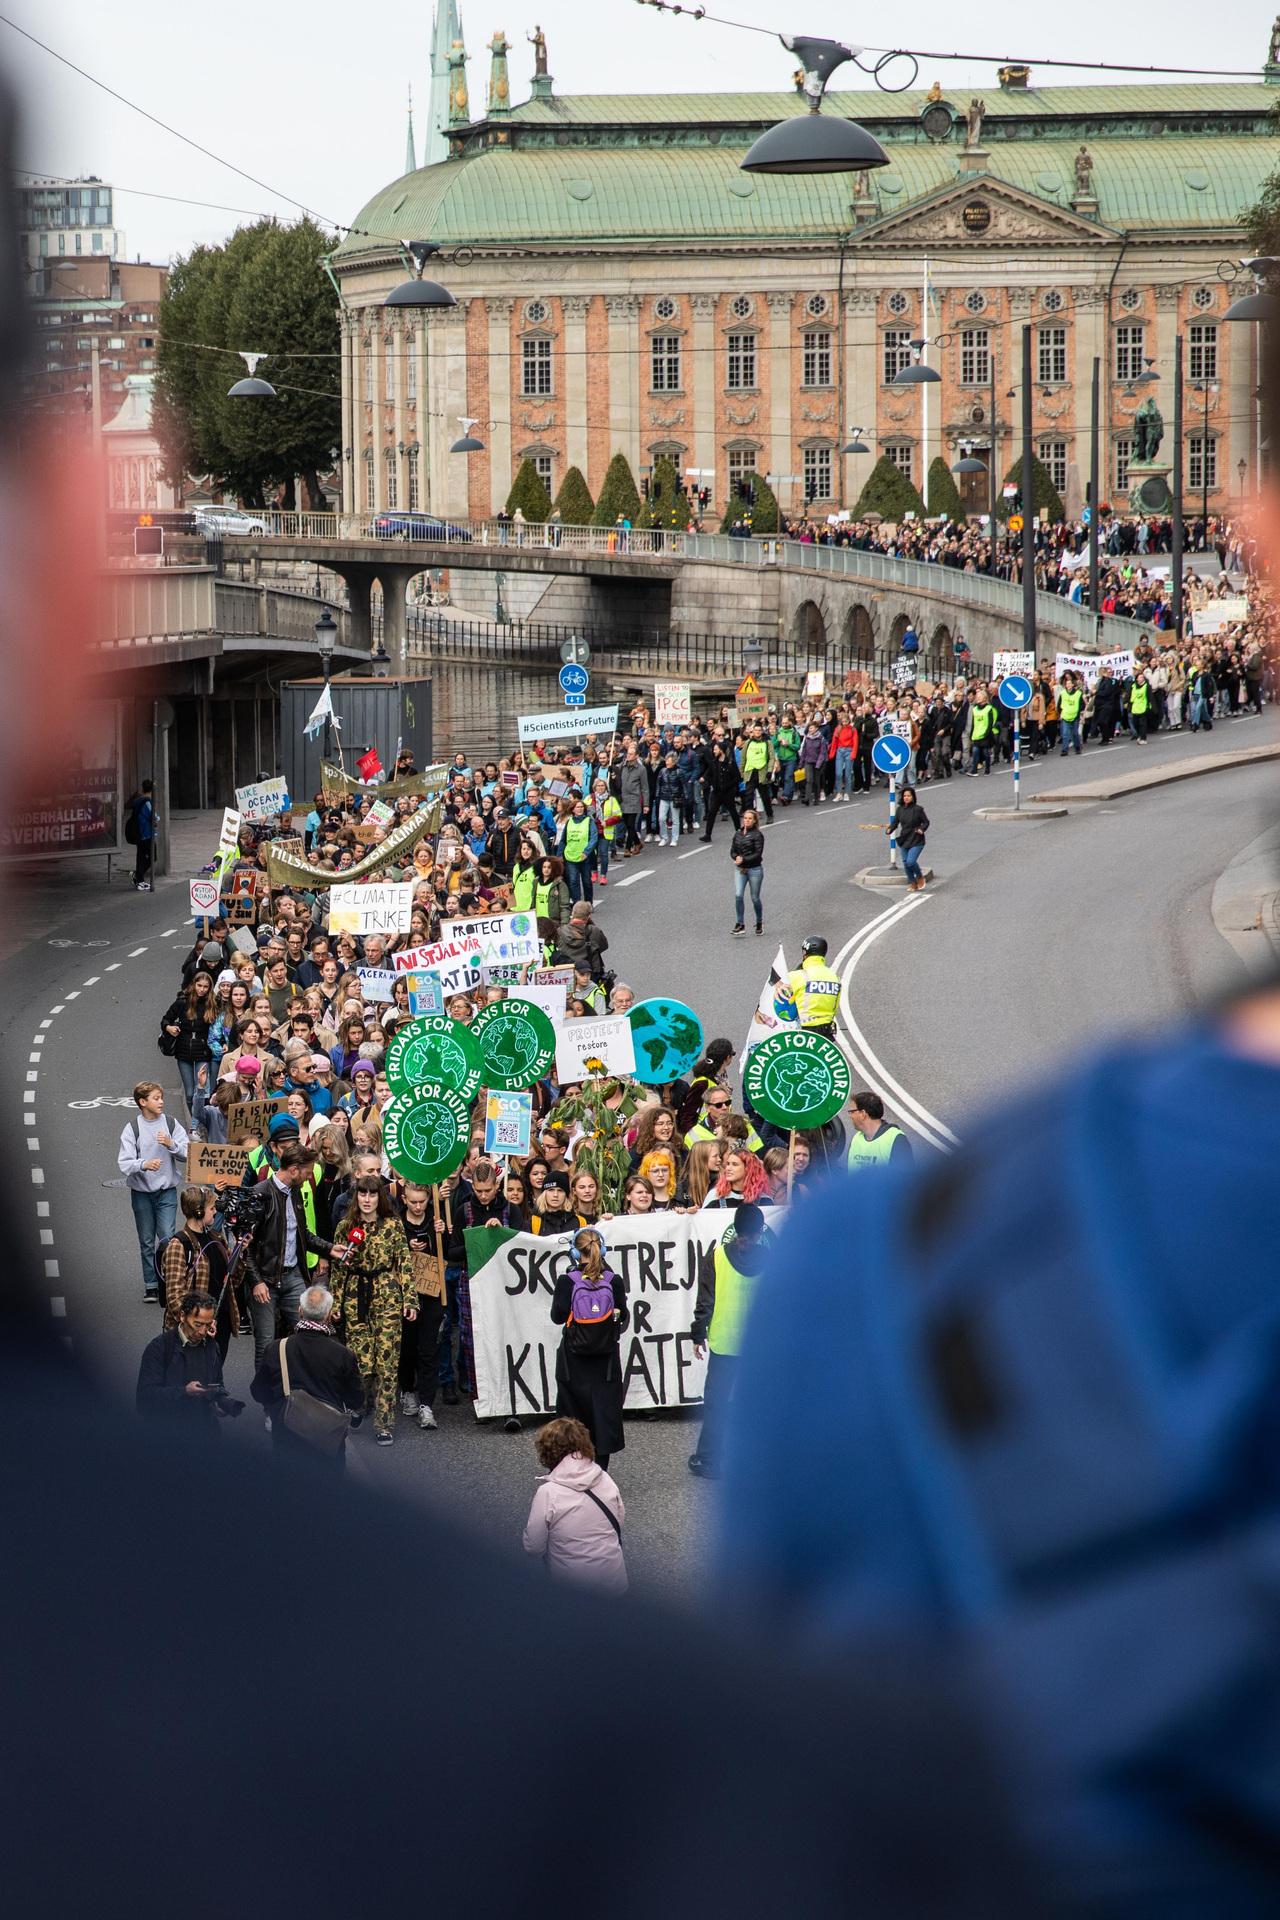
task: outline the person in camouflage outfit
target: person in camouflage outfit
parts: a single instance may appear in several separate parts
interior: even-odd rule
[[[385,1185],[375,1174],[364,1174],[356,1180],[351,1204],[335,1232],[331,1284],[335,1302],[334,1318],[359,1367],[368,1398],[373,1402],[376,1443],[392,1444],[403,1321],[416,1321],[418,1302],[404,1227],[394,1214]]]

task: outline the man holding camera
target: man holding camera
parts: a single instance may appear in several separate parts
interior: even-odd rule
[[[261,1197],[245,1258],[255,1345],[255,1366],[260,1366],[269,1343],[275,1338],[278,1313],[291,1331],[298,1321],[300,1299],[306,1279],[304,1265],[308,1253],[322,1256],[311,1277],[324,1278],[332,1243],[313,1233],[307,1219],[300,1187],[315,1165],[315,1155],[295,1139],[281,1149],[276,1168],[261,1185]]]
[[[217,1307],[212,1294],[196,1289],[182,1297],[176,1327],[161,1333],[148,1344],[142,1356],[136,1390],[136,1410],[144,1417],[182,1426],[188,1432],[213,1433],[219,1418],[238,1416],[245,1404],[228,1396],[223,1380],[221,1356],[215,1335]]]

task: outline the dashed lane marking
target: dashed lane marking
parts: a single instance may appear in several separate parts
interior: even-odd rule
[[[119,969],[122,964],[123,963],[117,962],[107,966],[105,970],[108,973]]]
[[[138,957],[143,954],[148,950],[145,945],[131,951],[127,957]]]
[[[622,889],[648,877],[652,877],[656,871],[655,869],[645,869],[628,874],[614,883],[616,889]]]
[[[685,853],[677,855],[679,859],[684,860],[695,857],[699,854],[711,851],[710,845],[701,845],[692,849]]]
[[[91,976],[82,983],[84,988],[90,987],[98,982],[101,976]]]

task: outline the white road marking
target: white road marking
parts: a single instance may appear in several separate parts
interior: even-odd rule
[[[647,877],[652,877],[656,869],[644,869],[636,872],[632,872],[614,883],[615,888],[622,889]]]
[[[67,993],[66,998],[67,1002],[73,1001],[79,997],[80,990],[74,990]]]
[[[42,1057],[38,1052],[34,1052],[29,1055],[29,1061],[36,1063],[36,1070],[29,1070],[26,1075],[26,1079],[28,1083],[33,1083],[39,1080],[38,1067]]]
[[[112,963],[106,967],[105,971],[108,972],[119,970],[122,963],[116,962],[117,963]]]
[[[45,1176],[43,1169],[39,1168],[31,1168],[31,1178],[33,1185],[40,1186],[44,1184]]]
[[[54,1236],[52,1230],[46,1228],[40,1230],[39,1236],[41,1245],[52,1246],[54,1243]]]
[[[711,850],[710,845],[701,845],[677,856],[681,860],[686,860],[697,855]]]
[[[127,957],[138,957],[143,954],[148,950],[145,945],[131,951]]]
[[[44,1046],[48,1034],[42,1029],[33,1036],[32,1045],[36,1047]],[[51,1023],[45,1022],[42,1027],[48,1027]]]
[[[57,1259],[46,1259],[44,1263],[45,1278],[60,1278],[59,1265]]]
[[[159,937],[163,939],[171,936],[178,930],[175,928],[171,928],[163,931]]]
[[[29,1128],[34,1128],[37,1124],[36,1115],[31,1112],[25,1112],[23,1116],[24,1125]]]
[[[938,1151],[948,1152],[960,1144],[957,1136],[909,1093],[887,1070],[871,1048],[849,1008],[850,984],[858,963],[870,946],[892,927],[926,904],[932,896],[925,894],[911,896],[892,905],[865,926],[846,943],[832,964],[837,971],[844,961],[840,1015],[853,1047],[877,1088],[901,1114],[904,1123]]]
[[[27,1136],[27,1149],[34,1152],[40,1150],[40,1143],[38,1139],[32,1136]]]
[[[52,1016],[55,1016],[64,1010],[64,1005],[61,1002],[50,1009],[50,1018],[41,1023],[42,1028],[48,1028],[52,1023]]]
[[[48,1201],[38,1201],[36,1204],[36,1213],[38,1218],[49,1218],[50,1208]]]
[[[23,1101],[24,1105],[33,1105],[36,1099],[36,1095],[33,1089],[28,1088],[23,1094]]]
[[[83,987],[87,988],[98,983],[101,976],[91,976],[82,983]]]
[[[52,1317],[66,1318],[66,1306],[65,1297],[59,1296],[52,1296],[50,1302]]]

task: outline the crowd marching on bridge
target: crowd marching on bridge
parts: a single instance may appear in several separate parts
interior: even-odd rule
[[[549,1058],[528,1082],[530,1131],[522,1152],[486,1149],[485,1090],[473,1089],[459,1161],[436,1183],[412,1177],[387,1152],[396,1038],[418,1021],[415,969],[430,973],[459,927],[519,915],[534,945],[518,969],[479,969],[442,987],[436,1011],[465,1028],[535,978],[563,997],[556,1023],[629,1019],[637,1004],[595,911],[614,864],[731,820],[737,934],[749,896],[761,931],[761,827],[778,807],[840,805],[879,781],[870,750],[884,732],[908,738],[916,783],[989,770],[1011,747],[998,677],[880,683],[854,668],[840,696],[816,690],[745,722],[726,710],[661,727],[641,704],[615,739],[547,745],[474,763],[463,753],[420,776],[407,753],[381,783],[330,777],[310,805],[235,823],[215,862],[220,906],[200,929],[160,1019],[159,1047],[181,1079],[184,1120],[170,1113],[160,1081],[141,1079],[118,1153],[136,1224],[144,1294],[162,1313],[139,1374],[138,1407],[213,1431],[243,1405],[226,1390],[221,1365],[237,1336],[254,1339],[253,1393],[276,1445],[312,1447],[340,1463],[347,1437],[370,1414],[377,1445],[392,1445],[398,1419],[435,1429],[437,1401],[452,1409],[478,1392],[469,1282],[482,1229],[564,1238],[565,1257],[547,1310],[562,1333],[555,1363],[555,1417],[538,1436],[545,1481],[525,1543],[559,1567],[618,1585],[623,1500],[606,1468],[625,1445],[620,1347],[630,1314],[626,1283],[609,1263],[612,1221],[683,1212],[731,1216],[697,1289],[687,1335],[708,1364],[703,1433],[689,1468],[714,1477],[745,1305],[769,1241],[768,1213],[833,1164],[870,1172],[910,1157],[910,1145],[872,1090],[851,1091],[840,1118],[784,1129],[732,1091],[733,1043],[715,1037],[664,1082],[594,1064],[575,1078]],[[1039,664],[1026,717],[1032,754],[1184,727],[1257,713],[1277,690],[1270,601],[1251,587],[1247,618],[1170,647],[1140,644],[1126,663]],[[761,998],[765,1029],[834,1036],[841,989],[823,938],[811,936],[793,973],[774,968]],[[391,931],[349,931],[330,913],[334,891],[370,873],[409,892],[408,916]],[[928,819],[908,787],[899,832],[913,886]],[[217,1183],[201,1178],[199,1154],[225,1148]],[[150,793],[134,800],[153,834]]]

